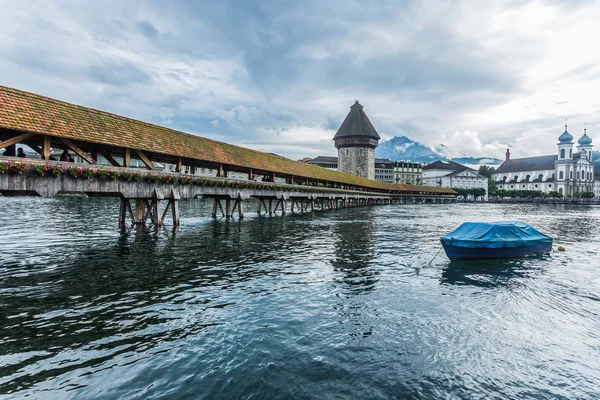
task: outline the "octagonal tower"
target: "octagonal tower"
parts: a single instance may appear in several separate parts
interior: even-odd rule
[[[363,110],[363,107],[357,100],[354,105],[350,107],[350,111],[342,124],[333,139],[338,152],[338,171],[349,174],[375,180],[375,149],[378,145],[380,137]]]

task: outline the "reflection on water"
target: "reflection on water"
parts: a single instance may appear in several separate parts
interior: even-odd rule
[[[334,257],[331,261],[334,271],[339,272],[340,276],[339,282],[343,283],[347,292],[354,294],[360,294],[374,289],[377,282],[376,273],[371,262],[374,256],[372,235],[373,225],[372,216],[368,214],[369,209],[357,217],[361,219],[338,221],[332,229],[332,235],[335,241],[334,246]]]
[[[470,261],[449,261],[446,267],[444,267],[441,276],[441,282],[456,285],[470,285],[486,287],[509,285],[519,282],[512,278],[533,278],[537,274],[541,273],[541,270],[534,265],[539,264],[534,261],[543,262],[549,259],[549,255],[541,255],[539,256],[515,259],[501,259]]]
[[[593,398],[598,395],[600,363],[595,355],[600,348],[599,237],[600,208],[592,207],[509,205],[396,205],[277,217],[248,215],[244,222],[206,219],[210,211],[201,200],[181,202],[182,225],[178,230],[135,227],[119,230],[116,223],[118,202],[106,199],[65,198],[55,199],[0,198],[0,225],[4,233],[0,257],[0,396],[42,398],[319,398],[345,397],[366,398]],[[555,238],[568,251],[539,257],[484,262],[452,263],[442,254],[427,265],[439,247],[439,238],[466,220],[522,219]],[[417,258],[425,265],[419,272],[410,266]]]

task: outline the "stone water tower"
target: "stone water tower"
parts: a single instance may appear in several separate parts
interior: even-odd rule
[[[375,149],[378,145],[380,137],[363,110],[363,106],[357,101],[350,109],[349,113],[333,138],[335,146],[338,150],[338,171],[349,174],[375,180]]]

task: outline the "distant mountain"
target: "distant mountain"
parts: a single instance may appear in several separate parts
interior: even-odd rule
[[[441,154],[436,153],[430,148],[405,136],[401,136],[399,137],[395,137],[387,141],[381,142],[375,151],[376,157],[381,158],[387,158],[393,161],[402,160],[420,162],[432,162],[440,159]]]
[[[393,161],[409,161],[425,163],[429,163],[440,160],[450,160],[461,164],[476,165],[482,164],[489,165],[500,165],[502,160],[491,158],[463,157],[455,158],[447,158],[447,148],[442,144],[434,149],[428,147],[405,136],[400,136],[380,143],[375,152],[376,157],[381,158],[387,158]]]

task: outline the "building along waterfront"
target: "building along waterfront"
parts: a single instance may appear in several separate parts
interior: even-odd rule
[[[539,191],[547,194],[555,191],[562,197],[575,197],[580,193],[594,193],[595,197],[600,197],[600,181],[594,172],[592,139],[587,135],[587,128],[579,139],[574,153],[573,148],[573,136],[569,133],[565,123],[565,131],[558,137],[557,154],[536,157],[520,158],[512,159],[510,149],[507,149],[505,161],[498,168],[492,176],[499,190],[516,190]]]
[[[485,200],[488,200],[488,178],[479,174],[476,170],[457,163],[452,161],[446,161],[444,160],[431,163],[423,167],[423,179],[422,184],[435,186],[445,188],[451,188],[466,189],[481,188],[486,191]]]

